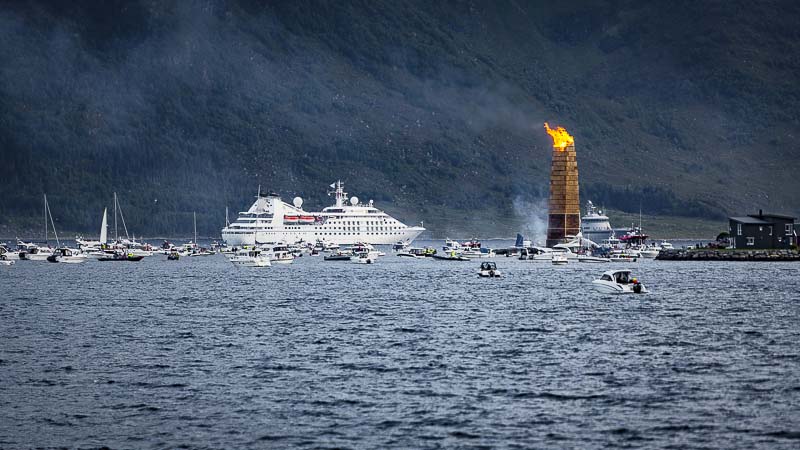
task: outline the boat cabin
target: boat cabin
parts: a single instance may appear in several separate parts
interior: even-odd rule
[[[633,278],[630,270],[618,270],[616,271],[610,271],[603,273],[600,279],[604,281],[614,282],[620,284],[628,284],[632,282]]]
[[[481,265],[481,270],[490,270],[494,271],[497,270],[495,262],[483,262]]]

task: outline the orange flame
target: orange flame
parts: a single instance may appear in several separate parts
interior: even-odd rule
[[[554,129],[550,128],[548,123],[545,121],[544,126],[547,132],[553,140],[553,144],[554,148],[558,148],[563,152],[567,146],[574,146],[574,138],[567,132],[565,128],[559,126]]]

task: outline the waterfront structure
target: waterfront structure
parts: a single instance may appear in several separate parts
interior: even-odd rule
[[[729,218],[729,231],[731,248],[738,249],[788,249],[797,244],[797,235],[794,224],[796,218],[790,216],[774,214],[765,214],[760,210],[758,215],[737,216]]]
[[[579,194],[578,171],[574,139],[562,126],[552,130],[546,122],[544,127],[553,140],[548,219],[546,246],[551,247],[562,242],[569,236],[576,236],[580,231],[580,217]]]

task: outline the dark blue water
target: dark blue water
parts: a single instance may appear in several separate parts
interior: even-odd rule
[[[631,265],[653,292],[645,296],[608,297],[590,291],[589,282],[609,266],[572,264],[562,267],[498,257],[504,279],[481,279],[476,276],[477,262],[458,263],[404,259],[389,255],[372,266],[327,261],[306,256],[289,266],[236,270],[221,256],[168,262],[159,256],[136,263],[49,264],[22,261],[13,267],[0,267],[0,448],[102,445],[119,448],[210,447],[321,447],[376,448],[501,447],[796,448],[800,445],[800,319],[798,265],[790,263],[682,263],[649,261]]]

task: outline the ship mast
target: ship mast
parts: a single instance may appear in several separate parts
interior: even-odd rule
[[[333,189],[335,186],[335,197],[336,201],[335,206],[338,207],[342,207],[347,194],[343,189],[343,184],[340,179],[336,183],[331,185]],[[330,191],[329,194],[330,196]]]

